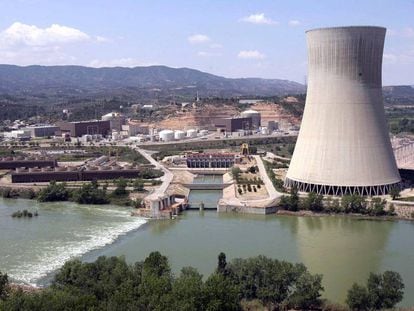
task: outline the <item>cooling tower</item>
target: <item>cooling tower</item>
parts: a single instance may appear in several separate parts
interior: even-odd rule
[[[285,182],[286,187],[297,186],[299,191],[341,195],[346,194],[379,195],[388,193],[391,187],[399,184],[400,178],[389,138],[382,99],[382,84],[381,80],[382,58],[385,34],[385,27],[340,27],[311,30],[307,32],[308,60],[308,85],[306,102],[300,131]]]

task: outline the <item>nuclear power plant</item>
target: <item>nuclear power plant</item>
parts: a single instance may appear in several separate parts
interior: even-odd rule
[[[382,195],[388,193],[392,187],[400,185],[400,178],[389,138],[382,98],[382,57],[386,29],[380,27],[360,26],[317,29],[307,31],[308,61],[308,85],[306,103],[300,131],[289,169],[285,181],[285,186],[290,187],[296,186],[299,191],[336,195],[354,194],[365,195]]]

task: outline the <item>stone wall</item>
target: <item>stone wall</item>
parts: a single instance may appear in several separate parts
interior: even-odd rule
[[[217,211],[220,212],[233,212],[237,213],[254,214],[266,215],[267,214],[272,214],[276,213],[278,208],[276,207],[258,208],[245,206],[241,206],[229,205],[219,204],[217,207]]]
[[[396,201],[390,201],[390,204],[393,204],[395,211],[395,212],[398,217],[409,219],[413,219],[414,213],[414,202]]]

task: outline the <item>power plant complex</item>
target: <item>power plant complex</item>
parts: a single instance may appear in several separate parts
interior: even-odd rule
[[[311,30],[307,32],[308,60],[308,86],[305,108],[299,135],[285,182],[286,187],[296,186],[299,191],[336,195],[354,194],[365,195],[382,195],[388,193],[392,187],[398,186],[401,181],[391,145],[385,118],[382,96],[382,83],[381,79],[383,47],[386,29],[381,27],[356,26],[352,27],[339,27]]]

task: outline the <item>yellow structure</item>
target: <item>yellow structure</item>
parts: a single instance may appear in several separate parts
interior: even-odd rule
[[[249,155],[249,145],[247,143],[243,143],[241,146],[241,154],[244,155]]]

